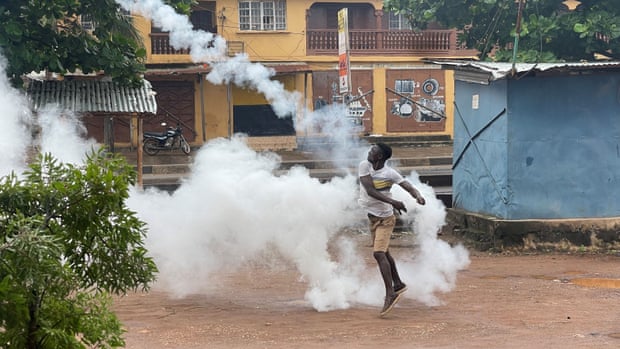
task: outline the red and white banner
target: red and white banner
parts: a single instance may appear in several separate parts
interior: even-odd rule
[[[339,65],[339,92],[342,94],[350,92],[350,77],[349,54],[349,43],[348,20],[348,8],[344,8],[338,11],[338,43]]]

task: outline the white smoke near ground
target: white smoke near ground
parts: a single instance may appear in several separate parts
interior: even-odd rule
[[[245,137],[236,136],[230,139],[217,139],[203,146],[196,155],[191,174],[178,190],[169,195],[156,191],[134,192],[127,203],[149,224],[148,248],[156,259],[160,274],[160,285],[180,296],[204,290],[205,286],[215,282],[211,278],[224,269],[231,272],[249,261],[264,257],[265,251],[274,249],[283,259],[294,265],[308,284],[310,295],[329,294],[341,299],[336,307],[344,307],[342,290],[338,266],[327,251],[331,241],[341,229],[357,224],[360,216],[355,201],[357,195],[355,177],[350,176],[323,183],[310,177],[306,168],[296,167],[279,175],[274,174],[281,161],[275,153],[259,154],[247,147]],[[334,305],[330,296],[328,304],[317,306],[328,308]]]
[[[408,291],[405,295],[430,306],[441,305],[441,300],[436,296],[437,292],[446,293],[454,289],[458,271],[463,270],[470,264],[469,254],[466,248],[460,244],[453,246],[443,240],[439,239],[438,235],[445,224],[446,212],[444,203],[437,198],[432,187],[419,181],[418,173],[412,172],[407,178],[426,200],[426,204],[422,206],[416,204],[414,199],[399,186],[393,196],[406,203],[406,207],[414,208],[403,214],[402,219],[408,223],[415,235],[416,246],[412,252],[412,258],[400,263],[400,273],[403,280],[410,280],[414,282],[408,284]]]
[[[217,139],[206,144],[196,154],[190,175],[174,193],[170,194],[155,190],[133,191],[128,204],[148,225],[147,247],[160,269],[158,287],[177,297],[199,293],[208,293],[213,286],[222,284],[222,271],[234,272],[243,266],[258,261],[274,266],[267,259],[294,266],[300,274],[300,280],[307,284],[306,301],[319,312],[348,308],[356,304],[382,305],[384,292],[378,269],[367,266],[356,240],[349,234],[341,233],[347,229],[358,229],[366,226],[365,215],[357,204],[359,189],[356,175],[351,174],[323,183],[310,176],[307,168],[295,167],[289,171],[279,172],[280,158],[274,153],[258,153],[248,147],[244,136],[236,136],[229,139]],[[404,218],[413,221],[417,247],[404,255],[406,260],[397,262],[404,280],[409,284],[410,291],[405,295],[428,305],[439,305],[436,292],[449,292],[454,286],[457,272],[469,264],[467,252],[463,247],[452,247],[436,237],[444,222],[446,209],[431,188],[412,176],[411,180],[427,199],[427,205],[421,207],[409,197],[403,197],[411,211]]]

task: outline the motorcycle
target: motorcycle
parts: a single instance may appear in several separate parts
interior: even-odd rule
[[[182,133],[182,129],[178,123],[175,128],[171,127],[167,128],[166,132],[161,133],[157,132],[144,132],[143,137],[143,149],[146,154],[151,155],[156,155],[161,150],[166,150],[181,149],[184,154],[189,155],[191,150],[189,144],[184,137]],[[167,123],[160,124],[165,127]]]

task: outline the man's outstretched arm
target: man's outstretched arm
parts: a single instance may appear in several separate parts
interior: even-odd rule
[[[421,205],[425,205],[425,200],[419,192],[409,181],[405,180],[399,184],[402,188],[406,190],[414,199],[416,199],[417,203]]]

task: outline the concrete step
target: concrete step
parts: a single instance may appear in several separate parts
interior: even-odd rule
[[[351,144],[359,144],[360,140],[366,143],[371,144],[382,142],[388,144],[393,147],[420,147],[439,146],[452,145],[452,138],[448,135],[427,135],[405,136],[379,136],[367,135],[362,137],[352,136],[350,137]],[[329,149],[337,144],[341,144],[347,140],[338,140],[338,142],[327,136],[308,136],[306,137],[298,137],[297,142],[298,150],[304,151],[307,150],[313,150],[318,148]]]
[[[159,164],[155,165],[143,165],[143,174],[161,174],[182,175],[189,172],[189,164]]]
[[[340,167],[344,164],[349,165],[346,167],[356,168],[360,161],[359,159],[324,160],[316,159],[309,159],[307,160],[283,161],[280,167],[282,169],[289,169],[294,166],[302,166],[309,169],[331,169]],[[395,157],[390,160],[391,164],[398,168],[407,167],[434,166],[443,165],[452,165],[452,156],[438,156],[436,157],[428,157],[420,158],[422,157],[409,158]]]

